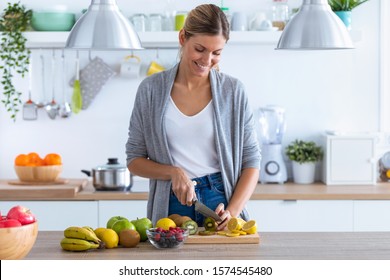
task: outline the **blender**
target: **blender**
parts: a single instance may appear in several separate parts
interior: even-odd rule
[[[258,129],[259,133],[258,136],[259,144],[261,148],[262,155],[259,183],[279,183],[281,184],[287,181],[287,172],[285,163],[283,159],[282,150],[282,138],[285,131],[285,118],[284,109],[278,106],[268,105],[268,106],[259,108],[257,111]]]

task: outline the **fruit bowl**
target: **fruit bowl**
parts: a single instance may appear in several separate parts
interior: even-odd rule
[[[27,182],[53,182],[57,180],[62,170],[62,165],[49,165],[47,166],[14,166],[15,171],[20,181]]]
[[[155,247],[159,249],[178,248],[182,246],[187,238],[189,234],[189,230],[177,227],[178,228],[172,228],[169,230],[164,230],[160,228],[153,228],[146,230],[147,236],[151,244]]]
[[[29,253],[33,246],[36,240],[38,232],[38,222],[36,222],[18,227],[0,228],[0,260],[11,260],[22,259]]]

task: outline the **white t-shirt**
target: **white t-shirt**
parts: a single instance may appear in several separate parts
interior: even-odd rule
[[[182,168],[190,178],[200,177],[220,171],[218,159],[215,144],[215,138],[213,125],[214,111],[211,100],[207,106],[200,112],[193,116],[188,116],[182,113],[171,98],[165,115],[165,124],[169,148],[173,159],[174,165]]]

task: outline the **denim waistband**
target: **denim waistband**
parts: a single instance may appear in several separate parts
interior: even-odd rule
[[[196,188],[198,188],[208,186],[214,182],[212,181],[219,180],[220,180],[222,176],[220,171],[216,173],[214,173],[206,175],[201,177],[193,178],[191,180],[196,182],[197,183],[195,187]]]

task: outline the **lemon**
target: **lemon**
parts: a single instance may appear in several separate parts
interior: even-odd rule
[[[253,234],[257,232],[257,225],[255,220],[251,220],[247,222],[242,226],[242,230],[247,233],[249,234]]]
[[[99,239],[101,239],[101,237],[102,233],[108,228],[99,227],[101,228],[96,228],[94,231],[94,232]]]
[[[243,225],[245,224],[245,220],[236,217],[232,217],[228,222],[227,227],[230,231],[239,230],[241,230]]]
[[[114,230],[110,229],[106,229],[101,233],[101,237],[100,239],[105,243],[105,247],[108,249],[118,247],[119,240],[119,236],[118,235]]]
[[[176,226],[175,222],[172,219],[168,218],[162,218],[158,220],[155,226],[158,228],[161,228],[165,230],[169,230],[170,227],[175,228]]]

